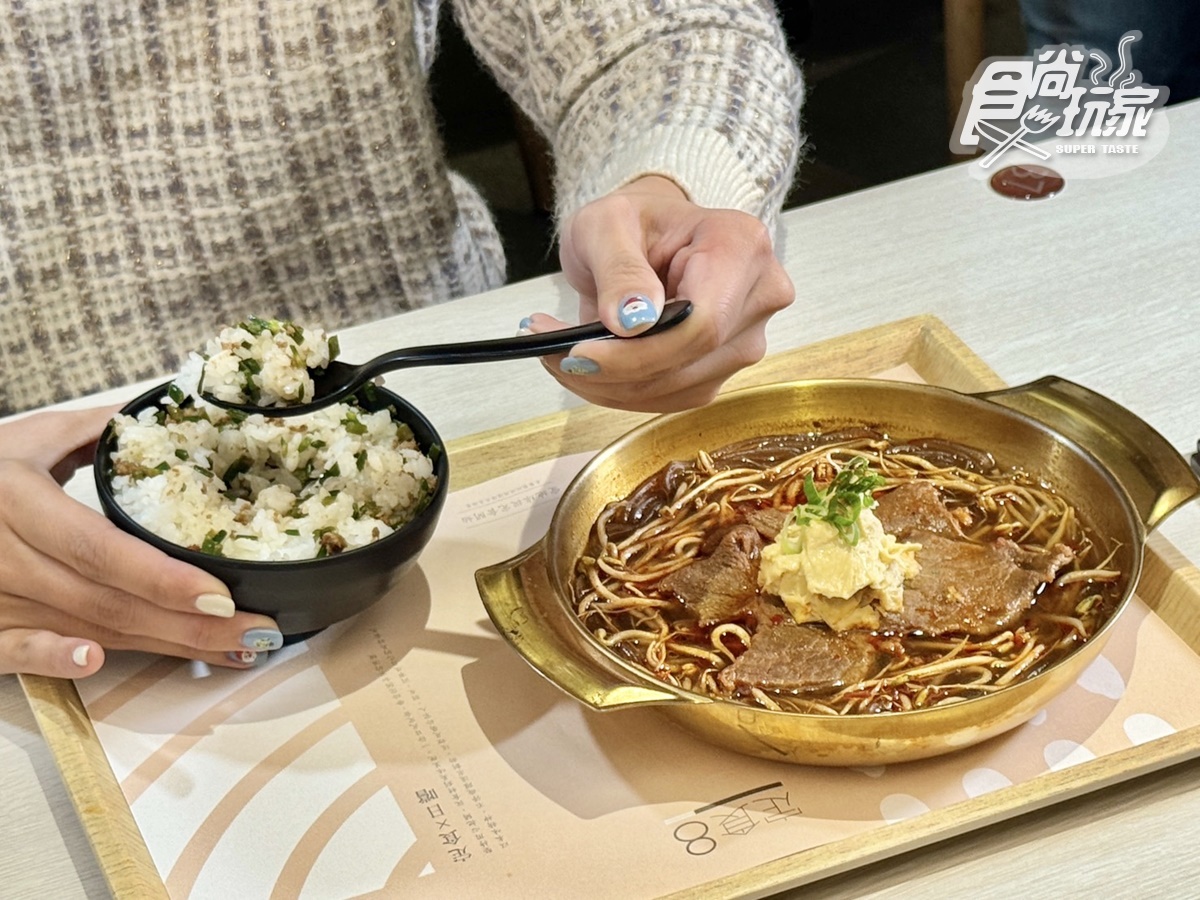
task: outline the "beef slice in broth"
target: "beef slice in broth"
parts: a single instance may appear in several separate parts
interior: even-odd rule
[[[875,512],[886,530],[902,541],[920,543],[921,549],[916,553],[921,572],[905,582],[903,611],[882,614],[883,630],[931,634],[964,633],[982,638],[1017,625],[1035,600],[1039,587],[1053,579],[1058,571],[1075,557],[1072,549],[1060,543],[1048,551],[1025,549],[1005,537],[984,543],[967,540],[953,511],[947,508],[938,489],[929,482],[915,481],[900,486],[880,496]]]
[[[766,541],[774,541],[792,514],[792,510],[776,507],[751,508],[744,513],[746,522],[753,526]]]
[[[1017,625],[1031,606],[1041,585],[1053,579],[1057,571],[1074,557],[1072,551],[1061,543],[1051,552],[1029,551],[1004,538],[982,544],[926,532],[915,532],[906,539],[922,544],[916,556],[922,571],[905,583],[903,610],[898,613],[882,613],[882,629],[929,634],[965,633],[973,636],[986,637]]]
[[[752,525],[740,524],[731,527],[724,534],[711,555],[699,558],[663,578],[659,587],[674,594],[687,608],[695,613],[702,626],[726,621],[739,615],[755,599],[762,541],[757,530]]]
[[[904,483],[882,494],[873,510],[883,526],[885,532],[892,534],[902,541],[909,541],[908,534],[915,532],[927,532],[963,537],[962,524],[954,514],[945,504],[937,487],[930,482],[918,480]]]
[[[879,655],[866,631],[832,632],[820,626],[783,624],[758,630],[749,648],[719,674],[717,678],[724,689],[736,692],[756,687],[768,692],[797,693],[821,693],[865,680],[879,670]]]

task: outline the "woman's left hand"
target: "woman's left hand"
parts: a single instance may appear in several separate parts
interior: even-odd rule
[[[694,310],[683,323],[657,335],[634,342],[608,340],[579,344],[570,355],[543,358],[546,369],[565,387],[594,404],[655,413],[690,408],[708,403],[733,373],[762,359],[766,349],[766,325],[771,316],[793,303],[795,287],[774,254],[768,230],[758,219],[739,211],[703,208],[689,201],[676,183],[659,176],[645,176],[580,209],[563,224],[560,257],[566,279],[580,294],[580,321],[600,320],[616,334],[632,336],[655,322],[667,298],[691,300]],[[530,331],[543,332],[567,326],[550,315],[535,314],[521,324]]]

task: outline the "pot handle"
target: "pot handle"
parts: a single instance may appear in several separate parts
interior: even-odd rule
[[[666,685],[639,685],[612,660],[576,625],[571,612],[559,599],[550,581],[543,542],[539,542],[520,554],[504,562],[477,570],[475,576],[478,591],[491,620],[499,632],[532,667],[556,686],[593,709],[604,710],[651,704],[712,702],[706,698]]]
[[[1127,492],[1147,531],[1153,530],[1174,510],[1200,494],[1200,478],[1190,470],[1186,459],[1159,432],[1123,406],[1081,385],[1056,376],[1048,376],[1023,385],[974,395],[1031,417],[1090,451]]]

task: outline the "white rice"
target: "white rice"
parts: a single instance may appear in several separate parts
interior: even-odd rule
[[[249,403],[264,407],[290,405],[312,397],[315,385],[308,370],[325,368],[338,353],[337,341],[322,329],[278,320],[252,317],[236,325],[223,327],[215,338],[210,339],[199,353],[192,353],[176,381],[187,395],[197,394],[200,386],[213,397],[226,402]]]
[[[388,410],[371,413],[351,404],[336,404],[303,416],[286,418],[232,414],[199,400],[180,378],[163,401],[164,410],[146,409],[135,418],[120,414],[113,420],[117,437],[111,484],[116,501],[136,522],[169,542],[231,558],[254,560],[295,560],[322,556],[365,545],[392,533],[425,507],[436,486],[432,460],[419,450],[407,425],[395,422]]]

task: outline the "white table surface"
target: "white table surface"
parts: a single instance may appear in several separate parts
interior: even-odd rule
[[[1059,197],[1026,203],[1000,197],[957,166],[788,212],[783,218],[780,253],[797,286],[797,303],[771,323],[770,349],[790,348],[917,314],[936,314],[1010,385],[1053,373],[1081,382],[1137,412],[1186,455],[1195,451],[1200,429],[1200,101],[1169,108],[1170,136],[1159,155],[1135,170],[1103,179],[1072,179]],[[1199,761],[1186,763],[795,890],[805,898],[976,896],[1022,898],[1200,896],[1200,868],[1192,864],[1200,837]],[[110,895],[15,677],[0,677],[0,898],[101,898]],[[448,440],[578,404],[531,360],[476,367],[412,370],[388,381],[433,419]],[[541,309],[572,320],[576,301],[560,276],[550,276],[340,333],[345,359],[365,358],[392,346],[512,334],[522,316]],[[1200,563],[1200,504],[1192,503],[1170,518],[1160,530],[1195,563]],[[137,393],[129,388],[103,397],[126,400]]]

